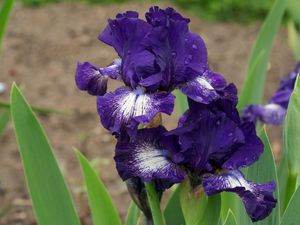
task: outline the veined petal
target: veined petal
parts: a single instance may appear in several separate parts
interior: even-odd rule
[[[86,91],[90,94],[92,95],[96,95],[100,96],[105,94],[107,89],[107,85],[108,77],[101,74],[100,69],[94,66],[88,62],[83,62],[85,63],[79,63],[78,62],[75,76],[75,80],[77,87],[81,90]]]
[[[225,88],[226,84],[226,82],[224,78],[220,75],[216,73],[210,71],[206,71],[205,74],[197,76],[197,77],[185,83],[180,84],[177,88],[190,98],[197,102],[205,104],[208,104],[215,100],[219,98],[220,96],[217,91],[222,88]]]
[[[117,142],[115,159],[117,168],[119,173],[123,180],[126,180],[130,178],[137,177],[141,178],[144,181],[150,181],[154,179],[158,179],[167,180],[172,182],[177,183],[183,180],[185,173],[171,160],[172,156],[171,150],[168,150],[164,144],[160,140],[166,130],[160,126],[161,127],[146,129],[141,129],[137,131],[137,135],[135,139],[128,142],[121,141]]]
[[[113,60],[112,64],[104,68],[100,68],[101,74],[105,75],[113,79],[119,79],[117,80],[121,79],[121,68],[122,60],[119,58]]]
[[[231,171],[226,171],[220,174],[207,174],[203,176],[203,188],[207,195],[213,195],[224,191],[227,192],[233,192],[239,195],[239,196],[243,202],[247,212],[253,222],[264,219],[266,217],[270,214],[273,208],[275,208],[277,200],[273,196],[276,186],[274,182],[270,182],[261,184],[252,182],[246,180],[241,172],[237,170],[233,170]]]
[[[120,87],[116,91],[105,94],[103,97],[98,97],[97,102],[97,107],[102,123],[104,127],[112,132],[112,133],[119,132],[122,127],[125,126],[136,127],[137,123],[141,123],[145,124],[150,123],[157,113],[162,112],[167,114],[171,114],[173,110],[174,104],[174,96],[169,93],[146,93],[141,89],[131,90],[125,87]]]
[[[278,125],[282,123],[285,117],[286,111],[286,109],[281,106],[280,105],[271,103],[272,104],[262,105],[251,105],[247,107],[244,111],[243,119],[246,121],[251,121],[255,122],[259,120],[264,123],[269,124]]]

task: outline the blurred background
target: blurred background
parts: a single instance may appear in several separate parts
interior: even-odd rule
[[[240,89],[244,79],[247,62],[251,49],[263,20],[275,0],[199,0],[147,1],[113,0],[17,0],[14,5],[0,54],[0,81],[6,85],[6,90],[1,90],[0,100],[3,104],[9,101],[9,90],[13,80],[17,83],[32,106],[43,107],[64,111],[63,115],[52,113],[38,114],[48,136],[73,195],[83,224],[90,225],[91,221],[83,186],[80,169],[72,147],[77,146],[100,172],[102,178],[114,200],[123,219],[130,201],[125,185],[117,174],[113,160],[115,140],[100,125],[95,105],[95,98],[77,90],[74,81],[74,74],[77,61],[89,61],[98,66],[104,66],[110,63],[116,56],[114,50],[98,41],[97,36],[105,28],[108,18],[113,18],[119,12],[130,10],[137,10],[142,17],[151,5],[158,5],[162,7],[173,6],[186,17],[191,17],[191,30],[201,35],[207,45],[210,65],[212,69],[224,75],[229,82],[234,82]],[[0,137],[0,225],[36,225],[33,215],[22,168],[11,122],[10,121]],[[299,14],[293,4],[300,4],[299,0],[289,0],[288,8],[283,25],[276,38],[269,66],[265,99],[269,98],[278,85],[280,78],[292,70],[295,64],[295,59],[288,43],[288,33],[285,25],[290,18],[299,19]],[[280,135],[280,127],[270,127],[270,134],[274,151],[278,154],[281,150]],[[168,128],[175,128],[178,117],[175,112],[171,117],[165,117],[165,123]],[[110,89],[115,89],[119,84],[115,82],[110,82]]]

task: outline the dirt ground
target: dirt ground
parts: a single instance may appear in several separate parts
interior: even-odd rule
[[[82,191],[82,179],[80,169],[72,148],[76,146],[91,160],[93,159],[123,219],[130,201],[125,186],[117,174],[113,160],[115,142],[99,123],[95,107],[95,99],[80,91],[74,85],[74,73],[77,61],[90,61],[96,65],[103,66],[110,63],[116,56],[113,50],[98,41],[97,36],[105,27],[107,19],[113,17],[118,12],[128,10],[138,10],[142,14],[148,9],[149,5],[145,4],[132,3],[130,4],[105,6],[74,4],[62,4],[50,5],[38,8],[26,8],[16,5],[11,17],[7,33],[0,57],[0,80],[10,86],[14,81],[21,86],[26,97],[32,106],[49,107],[69,112],[73,115],[53,115],[39,117],[45,129],[73,195],[83,224],[87,225],[91,223],[86,196]],[[252,44],[258,32],[260,24],[242,25],[236,24],[208,23],[192,17],[191,29],[202,36],[206,42],[208,48],[210,65],[216,71],[223,74],[230,82],[235,82],[240,88],[244,78],[246,65]],[[1,151],[0,164],[0,208],[11,205],[11,209],[0,221],[1,225],[32,225],[36,224],[34,220],[13,131],[11,122],[0,140]],[[276,40],[269,71],[269,78],[266,87],[266,97],[270,96],[275,89],[281,76],[291,70],[295,62],[288,48],[286,30],[282,27]],[[280,149],[278,129],[272,129],[271,135],[273,148],[277,153]],[[177,115],[166,119],[167,127],[175,127]],[[4,94],[0,95],[0,100],[8,102],[9,94],[9,89]],[[115,88],[119,84],[113,83],[111,88]],[[188,12],[182,12],[188,17]]]

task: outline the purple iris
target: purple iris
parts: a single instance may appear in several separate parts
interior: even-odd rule
[[[300,72],[300,61],[296,66],[293,71],[292,71],[282,79],[278,88],[274,94],[269,100],[268,104],[264,105],[254,104],[256,105],[250,105],[245,108],[244,111],[243,119],[247,121],[252,121],[256,122],[258,120],[264,123],[269,124],[278,125],[282,123],[285,117],[286,112],[288,107],[289,100],[293,90],[295,82],[297,77]]]
[[[144,181],[148,181],[158,179],[176,183],[180,182],[187,176],[195,186],[202,184],[205,192],[209,195],[215,194],[224,191],[235,192],[240,196],[251,219],[254,221],[260,220],[269,215],[272,210],[276,205],[276,201],[273,196],[275,188],[275,183],[271,182],[263,184],[254,183],[246,180],[239,170],[243,167],[247,167],[257,161],[263,150],[263,144],[256,134],[254,122],[242,122],[236,109],[237,99],[237,92],[235,86],[231,84],[227,86],[224,90],[218,92],[220,98],[209,104],[198,103],[189,98],[189,109],[182,117],[177,128],[171,131],[166,131],[162,126],[155,128],[138,130],[138,134],[136,138],[119,141],[116,148],[116,154],[115,159],[118,171],[121,177],[125,180],[134,177],[138,177]]]
[[[97,107],[103,126],[111,132],[117,134],[124,128],[135,131],[139,123],[148,124],[159,112],[171,114],[174,106],[174,96],[170,93],[175,89],[179,89],[190,98],[201,103],[208,104],[219,97],[218,91],[226,87],[226,81],[222,76],[210,70],[207,61],[207,52],[205,44],[201,37],[189,31],[188,24],[190,20],[183,17],[172,8],[162,9],[153,6],[145,15],[146,21],[139,19],[137,12],[130,11],[117,15],[115,19],[109,20],[106,28],[99,36],[99,40],[113,47],[121,59],[116,60],[106,68],[98,68],[86,62],[78,64],[76,75],[76,84],[80,89],[97,96]],[[112,92],[106,93],[108,77],[122,81],[125,85]]]

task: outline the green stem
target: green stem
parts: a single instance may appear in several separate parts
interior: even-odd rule
[[[164,225],[162,213],[161,212],[159,199],[157,193],[155,189],[155,184],[152,182],[145,182],[145,185],[147,193],[148,199],[152,214],[154,225]]]
[[[290,172],[288,175],[287,181],[286,192],[284,201],[285,207],[286,208],[296,188],[297,176],[299,175],[296,173]]]

